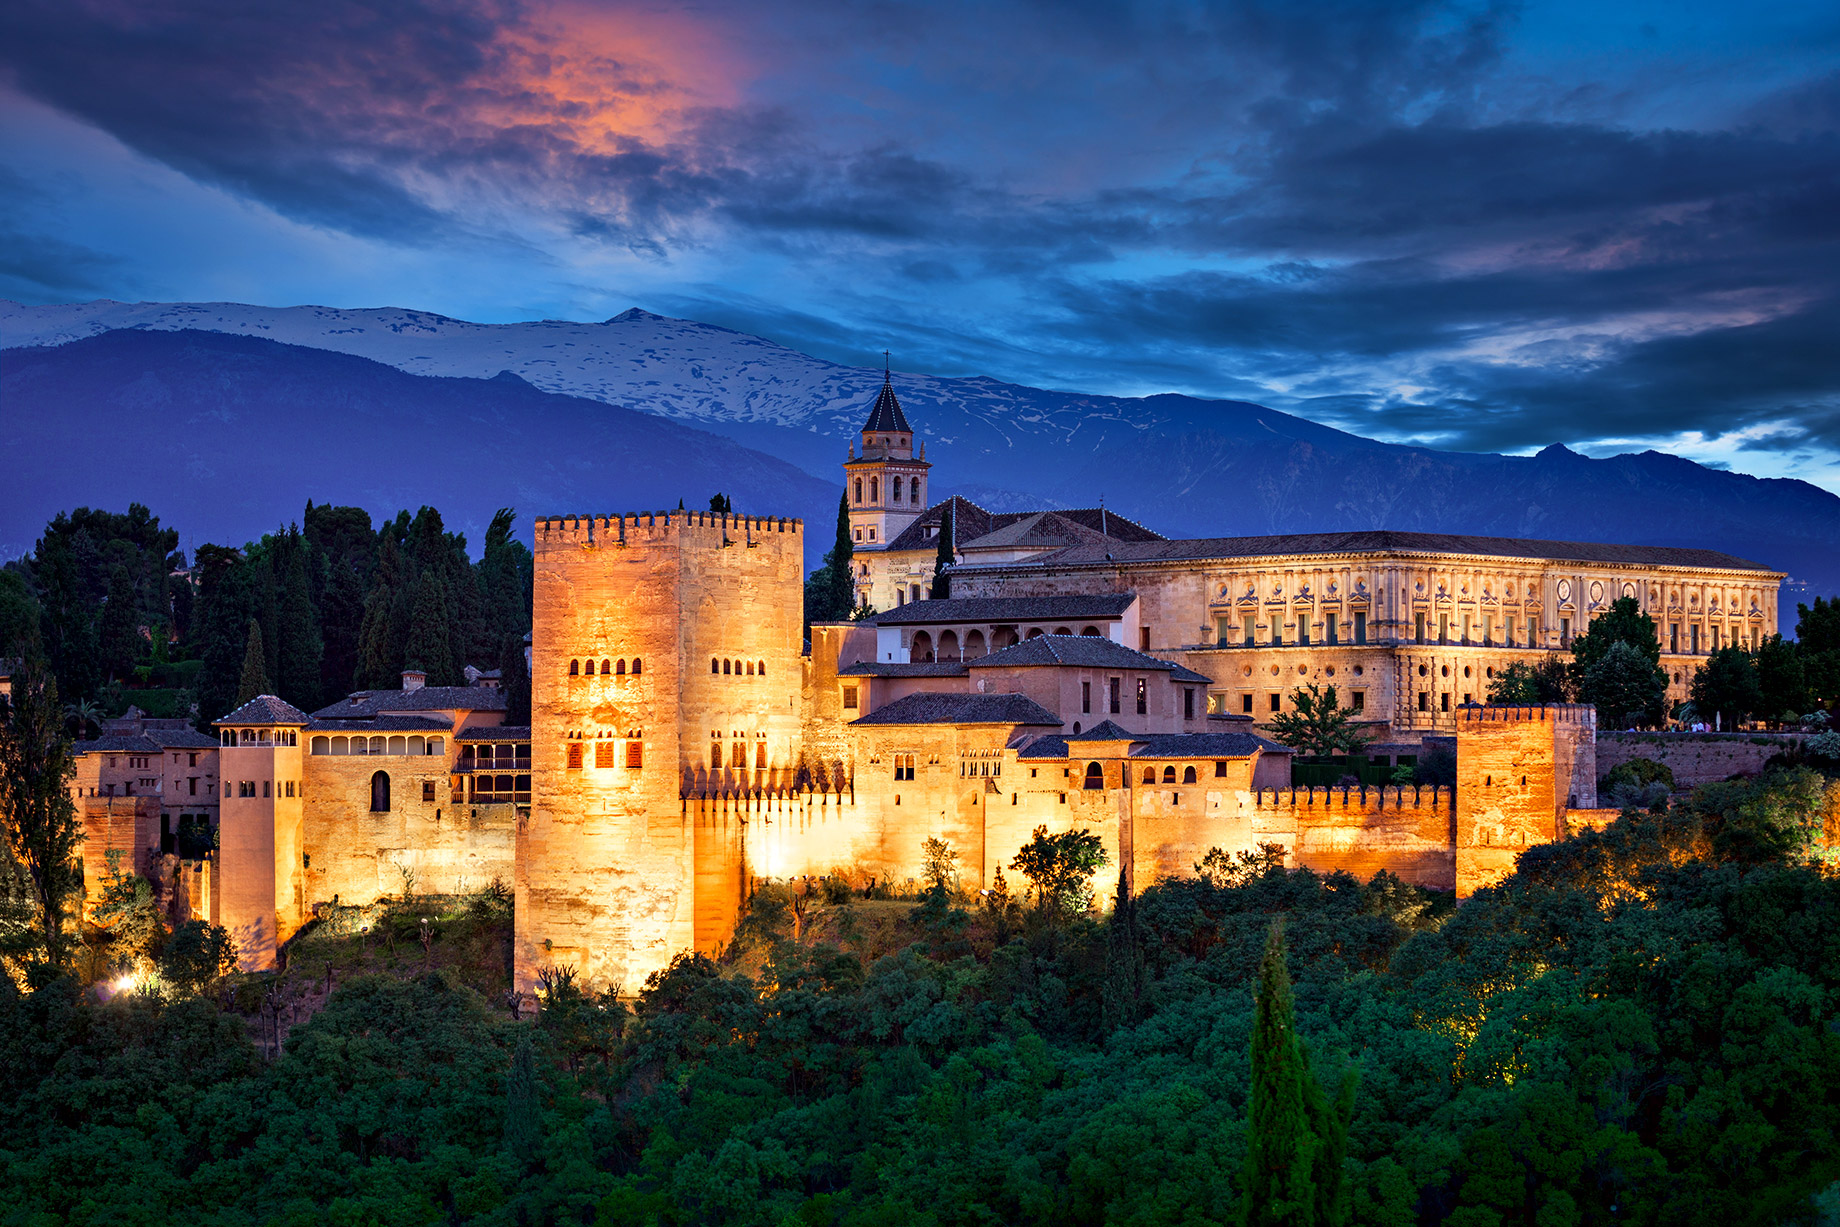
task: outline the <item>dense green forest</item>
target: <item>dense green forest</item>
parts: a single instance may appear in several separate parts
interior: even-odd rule
[[[359,688],[394,688],[404,668],[423,668],[431,685],[460,684],[463,667],[505,668],[512,689],[523,677],[523,639],[530,629],[532,555],[513,535],[513,511],[501,510],[488,528],[480,562],[471,563],[465,537],[445,531],[439,511],[428,506],[374,526],[366,510],[307,502],[302,521],[239,548],[203,544],[189,561],[179,549],[178,533],[137,503],[125,514],[83,508],[54,518],[30,555],[0,571],[0,659],[43,657],[57,678],[63,698],[88,719],[119,713],[132,703],[159,717],[195,714],[203,730],[258,686],[310,711]]]
[[[537,1018],[516,1019],[508,998],[509,902],[501,889],[458,900],[405,896],[371,912],[326,918],[295,940],[281,974],[226,977],[193,939],[160,955],[167,977],[102,1003],[73,976],[35,972],[31,992],[0,976],[0,1222],[377,1224],[578,1222],[786,1224],[1198,1223],[1236,1220],[1248,1182],[1290,1178],[1289,1212],[1255,1222],[1388,1224],[1763,1224],[1837,1221],[1840,1202],[1840,884],[1824,860],[1834,843],[1835,784],[1808,767],[1790,767],[1624,816],[1604,832],[1525,852],[1514,877],[1460,905],[1383,875],[1369,882],[1284,867],[1279,856],[1209,856],[1193,878],[1161,881],[1100,917],[1080,907],[1108,878],[1072,879],[1093,857],[1038,840],[1011,864],[1017,894],[960,892],[946,847],[928,849],[935,883],[915,901],[872,897],[843,879],[761,887],[722,957],[683,956],[627,999],[579,992],[565,970],[548,979]],[[1254,1035],[1294,1065],[1289,1104],[1253,1111]],[[1277,955],[1296,1018],[1273,1007],[1272,928],[1280,919],[1289,952]]]

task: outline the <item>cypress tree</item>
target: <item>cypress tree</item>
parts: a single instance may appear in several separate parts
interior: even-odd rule
[[[195,570],[199,578],[199,612],[196,620],[195,655],[203,661],[197,686],[200,728],[210,731],[212,722],[235,707],[239,678],[246,646],[247,626],[251,612],[247,598],[246,565],[236,549],[207,544],[196,550]]]
[[[1315,1090],[1295,1028],[1291,984],[1286,963],[1286,947],[1281,919],[1273,922],[1259,971],[1251,1049],[1252,1080],[1241,1222],[1248,1227],[1309,1227],[1318,1221],[1315,1179],[1320,1142],[1311,1126],[1310,1099]]]
[[[311,599],[307,549],[297,529],[291,528],[279,544],[275,562],[282,569],[277,617],[278,651],[278,693],[290,702],[309,710],[319,707],[323,642],[316,612]]]
[[[451,651],[452,633],[447,595],[438,573],[423,574],[416,584],[417,591],[404,654],[405,668],[419,669],[426,673],[428,685],[448,686],[457,684],[456,669]]]
[[[1139,1019],[1146,976],[1145,959],[1135,900],[1129,892],[1125,868],[1121,867],[1112,912],[1106,927],[1106,979],[1104,983],[1102,1004],[1106,1026],[1112,1028],[1134,1025]]]
[[[99,647],[104,674],[112,680],[128,677],[139,658],[142,645],[138,630],[138,616],[133,579],[127,567],[118,563],[111,570],[107,593],[100,620]]]
[[[10,705],[0,699],[0,825],[13,859],[30,878],[39,932],[35,939],[44,969],[55,975],[67,965],[71,944],[64,928],[65,916],[79,907],[84,883],[79,855],[83,830],[69,788],[75,764],[64,728],[56,682],[40,662],[29,660],[15,678]],[[37,984],[50,978],[33,968],[27,974]]]
[[[503,642],[499,658],[500,684],[507,705],[503,723],[515,726],[528,726],[531,721],[531,702],[530,679],[521,635],[514,637],[507,637]]]
[[[248,627],[244,657],[234,706],[239,706],[260,695],[272,693],[265,667],[265,652],[259,622],[251,617]]]
[[[396,613],[403,585],[402,578],[401,552],[392,536],[384,535],[370,592],[366,596],[359,640],[358,669],[353,681],[358,689],[383,689],[392,686],[401,673],[401,658],[395,647],[399,637],[396,625]]]
[[[514,1053],[507,1083],[507,1098],[504,1132],[504,1148],[526,1171],[534,1164],[541,1146],[543,1132],[533,1049],[529,1034],[526,1030],[519,1038]]]
[[[954,524],[953,507],[949,501],[943,510],[936,557],[935,570],[931,586],[931,598],[937,600],[950,598],[950,579],[947,569],[955,562]]]
[[[826,558],[828,588],[825,617],[832,619],[848,618],[855,605],[855,593],[853,571],[853,547],[847,494],[840,496],[833,548]]]

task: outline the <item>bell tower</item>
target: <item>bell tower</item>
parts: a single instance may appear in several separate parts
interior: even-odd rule
[[[886,364],[884,382],[860,431],[860,455],[854,442],[844,465],[853,551],[860,558],[881,552],[926,510],[928,462],[924,459],[924,444],[916,456],[911,427],[892,388],[891,373]],[[865,584],[858,578],[859,595]]]

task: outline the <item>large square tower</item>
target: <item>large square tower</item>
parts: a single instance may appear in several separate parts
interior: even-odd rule
[[[634,515],[545,517],[536,521],[532,669],[532,809],[517,834],[515,977],[519,991],[530,992],[543,966],[573,967],[584,985],[636,990],[678,952],[725,941],[730,915],[696,896],[740,875],[739,839],[700,837],[685,801],[690,796],[756,794],[791,788],[797,767],[801,721],[803,544],[801,521],[678,511]]]

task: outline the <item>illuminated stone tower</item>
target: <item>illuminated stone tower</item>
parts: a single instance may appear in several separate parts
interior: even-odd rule
[[[1530,707],[1469,705],[1459,710],[1457,724],[1457,778],[1453,819],[1456,893],[1460,899],[1513,873],[1519,854],[1530,846],[1550,843],[1567,836],[1567,810],[1596,807],[1595,709],[1589,705],[1557,704]]]
[[[862,428],[860,457],[853,444],[844,466],[854,552],[860,556],[880,553],[926,509],[928,463],[924,458],[924,444],[916,457],[913,444],[913,432],[891,387],[891,376],[885,369],[885,381]],[[866,599],[869,582],[858,567],[858,602]]]
[[[676,511],[634,515],[545,517],[536,521],[532,672],[532,809],[517,833],[515,975],[519,991],[531,992],[543,966],[573,967],[585,985],[634,990],[678,953],[726,941],[740,891],[739,831],[702,829],[690,814],[690,797],[752,797],[792,786],[801,722],[803,541],[800,521]]]
[[[302,764],[299,732],[311,722],[304,713],[272,695],[254,698],[216,722],[220,737],[220,776],[223,788],[219,825],[219,911],[221,922],[237,944],[241,970],[268,970],[275,965],[278,944],[290,938],[303,922],[305,909],[304,822],[302,803]]]

